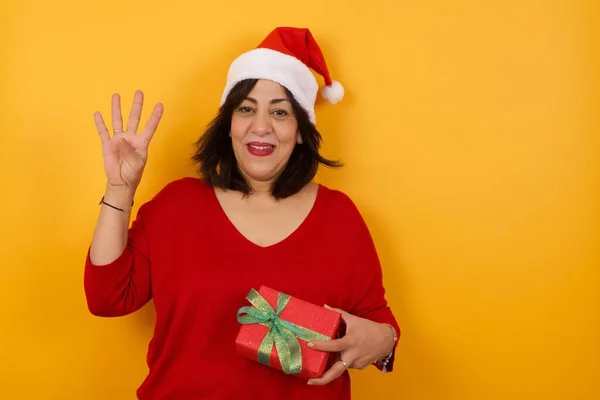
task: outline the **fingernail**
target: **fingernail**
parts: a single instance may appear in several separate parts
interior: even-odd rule
[[[314,385],[313,381],[310,380],[306,383],[309,385]]]
[[[326,304],[325,304],[324,307],[330,309],[332,308],[328,305]]]
[[[312,348],[314,347],[314,344],[312,342],[308,342],[310,343],[307,343],[307,347]]]

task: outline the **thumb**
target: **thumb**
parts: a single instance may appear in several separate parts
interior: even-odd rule
[[[348,317],[351,317],[351,314],[341,309],[332,307],[326,304],[325,303],[324,308],[340,313],[343,319],[347,322]]]

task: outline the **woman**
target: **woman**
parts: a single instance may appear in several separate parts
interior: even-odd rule
[[[312,182],[319,164],[339,166],[319,154],[320,135],[315,126],[314,106],[318,85],[309,67],[323,75],[327,86],[324,93],[333,103],[342,97],[341,85],[331,81],[318,46],[307,29],[277,28],[255,49],[243,54],[231,65],[219,113],[199,142],[194,160],[200,163],[201,179],[186,177],[170,183],[151,200],[142,205],[129,230],[130,210],[147,158],[148,146],[163,114],[162,104],[157,105],[142,132],[137,134],[143,100],[142,92],[136,92],[127,125],[123,126],[118,94],[112,98],[112,138],[100,114],[94,115],[102,145],[107,184],[97,225],[85,264],[85,288],[89,309],[96,316],[115,317],[135,312],[153,298],[156,310],[156,325],[148,356],[149,374],[138,390],[138,399],[350,399],[349,367],[361,369],[373,364],[382,371],[391,371],[399,328],[385,300],[380,264],[369,231],[354,203],[343,193]],[[336,354],[322,377],[305,381],[237,355],[234,343],[239,327],[235,315],[249,290],[264,285],[315,304],[329,305],[342,314],[346,335],[335,340],[310,342],[312,348]]]

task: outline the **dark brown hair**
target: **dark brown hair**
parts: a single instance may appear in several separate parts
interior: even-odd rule
[[[249,94],[259,80],[249,79],[238,83],[231,91],[215,117],[208,126],[205,132],[196,143],[196,151],[192,158],[194,162],[200,164],[199,171],[201,176],[209,185],[226,189],[239,191],[246,195],[251,194],[252,190],[249,184],[240,172],[233,150],[230,136],[231,120],[234,112]],[[283,87],[291,103],[301,137],[303,142],[295,146],[286,165],[274,181],[271,190],[272,196],[277,199],[285,198],[297,193],[314,178],[320,163],[328,167],[342,167],[342,162],[325,159],[318,153],[322,139],[321,135],[309,119],[308,115],[294,98],[291,92]]]

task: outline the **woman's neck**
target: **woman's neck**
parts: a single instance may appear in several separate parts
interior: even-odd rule
[[[272,186],[273,182],[271,181],[249,181],[251,189],[251,196],[256,197],[262,198],[267,197],[271,197]]]

